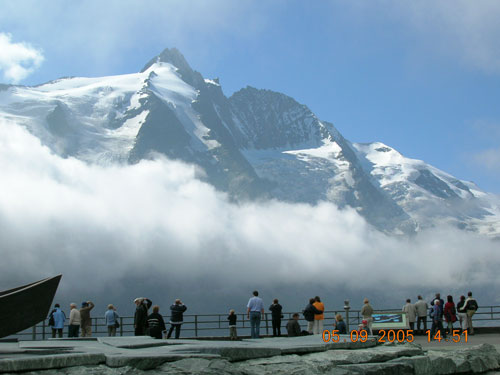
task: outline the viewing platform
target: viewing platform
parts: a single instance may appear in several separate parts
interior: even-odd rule
[[[324,342],[321,335],[254,339],[244,339],[236,341],[181,339],[157,340],[145,336],[135,337],[109,337],[66,339],[51,339],[40,341],[0,341],[0,373],[53,374],[55,369],[64,369],[64,374],[74,375],[83,374],[193,374],[273,374],[427,374],[480,373],[500,369],[500,334],[478,334],[470,337],[467,343],[437,342],[428,343],[426,336],[417,336],[413,343],[379,343],[376,336],[370,336],[366,342],[352,342],[349,335],[340,335],[339,342]]]

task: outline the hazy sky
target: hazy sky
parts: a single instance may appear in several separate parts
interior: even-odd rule
[[[3,0],[0,4],[0,81],[36,84],[63,76],[95,76],[137,72],[152,57],[166,47],[178,47],[194,68],[207,77],[218,76],[227,95],[247,85],[283,92],[306,104],[322,119],[333,122],[345,137],[354,142],[381,141],[395,148],[406,156],[424,160],[462,179],[474,181],[484,190],[500,193],[500,42],[500,2],[493,0],[464,0],[407,2],[384,0],[362,1],[252,1],[248,0],[192,1],[86,1],[82,2],[52,1]]]

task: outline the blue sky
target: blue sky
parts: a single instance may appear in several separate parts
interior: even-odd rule
[[[421,159],[462,179],[475,181],[483,190],[500,193],[500,25],[500,2],[481,0],[430,1],[408,2],[383,0],[363,1],[228,1],[88,1],[83,2],[4,0],[0,3],[0,31],[4,43],[11,45],[22,43],[27,51],[38,51],[37,57],[27,55],[21,66],[32,68],[17,76],[5,74],[16,57],[4,48],[0,53],[0,82],[8,83],[16,80],[21,84],[37,84],[63,76],[97,76],[137,72],[152,57],[166,47],[177,47],[192,66],[206,77],[220,77],[224,92],[228,95],[247,85],[283,92],[310,107],[320,118],[334,123],[344,136],[354,142],[382,141],[409,157]]]

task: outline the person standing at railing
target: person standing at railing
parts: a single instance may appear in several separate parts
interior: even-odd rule
[[[166,328],[165,323],[163,317],[159,313],[160,308],[158,305],[154,305],[152,310],[154,311],[148,316],[147,321],[149,329],[149,335],[156,339],[162,339],[162,334],[166,332]]]
[[[281,320],[283,316],[282,313],[282,307],[279,303],[278,299],[274,299],[272,305],[270,305],[269,310],[271,311],[272,315],[272,321],[273,337],[280,336],[281,336]]]
[[[405,304],[402,309],[403,312],[406,313],[406,317],[409,323],[410,329],[410,330],[414,330],[415,321],[416,319],[416,315],[417,315],[415,306],[411,303],[411,299],[407,299]]]
[[[112,304],[108,304],[108,309],[106,312],[104,317],[106,326],[107,326],[108,336],[116,336],[116,330],[119,316],[116,312],[116,310]]]
[[[80,310],[81,324],[81,337],[91,337],[92,333],[92,323],[90,315],[90,311],[94,308],[95,305],[90,301],[85,301],[87,302],[82,302],[82,306]]]
[[[373,334],[372,327],[373,319],[372,314],[373,316],[374,311],[367,298],[365,298],[363,302],[364,304],[360,312],[363,318],[365,321],[366,319],[369,332],[367,332],[371,335]]]
[[[314,297],[314,301],[313,306],[321,313],[315,313],[314,318],[313,334],[320,334],[323,332],[324,320],[324,315],[325,307],[319,296]]]
[[[64,312],[60,309],[60,305],[56,303],[53,310],[51,312],[49,318],[49,325],[51,325],[52,331],[52,338],[55,338],[57,332],[58,337],[61,338],[63,337],[63,331],[64,323],[66,319]]]
[[[152,301],[143,297],[135,298],[134,302],[136,305],[136,310],[134,316],[134,336],[142,336],[146,334],[148,311],[152,304]]]
[[[237,316],[234,309],[231,309],[227,318],[227,319],[229,322],[229,328],[230,336],[230,340],[237,340],[237,327],[236,329]]]
[[[467,318],[467,322],[468,332],[470,335],[474,335],[474,330],[472,322],[472,317],[476,312],[478,308],[478,306],[477,302],[472,296],[472,292],[468,291],[468,296],[465,302],[465,307]]]
[[[68,329],[68,337],[79,337],[79,332],[81,321],[80,312],[77,308],[77,306],[75,303],[71,303],[70,306],[70,313]]]
[[[180,332],[183,322],[183,314],[188,308],[182,303],[180,299],[176,299],[173,305],[170,306],[171,313],[170,322],[170,328],[167,335],[167,339],[169,339],[175,327],[175,337],[177,340],[180,336]]]
[[[310,298],[308,303],[303,311],[303,314],[304,318],[308,323],[307,331],[309,334],[313,334],[314,323],[315,319],[315,314],[320,314],[321,312],[313,305],[315,302],[314,298]]]
[[[247,304],[247,317],[250,321],[251,327],[251,338],[255,339],[260,337],[260,329],[261,315],[264,320],[264,306],[263,301],[259,296],[258,290],[253,292],[253,297],[250,298]]]
[[[456,308],[459,321],[462,332],[467,331],[468,327],[467,322],[467,314],[465,308],[465,302],[466,298],[463,294],[460,298],[460,300],[457,304]]]
[[[418,318],[417,319],[417,331],[421,334],[425,334],[423,333],[427,331],[427,318],[428,306],[426,301],[422,299],[422,295],[418,295],[418,300],[415,304],[415,308],[417,313]],[[423,323],[423,332],[421,329],[420,331],[421,323]]]

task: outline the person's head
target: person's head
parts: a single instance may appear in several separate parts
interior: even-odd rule
[[[108,305],[108,310],[113,310],[114,308],[115,307],[111,304]]]
[[[56,303],[54,306],[56,307],[54,308],[60,308],[60,304]]]
[[[134,301],[134,302],[138,307],[142,302],[143,298],[135,298]]]
[[[232,315],[236,314],[235,313],[235,310],[233,309],[232,309],[228,312]]]
[[[294,313],[292,316],[293,319],[295,320],[299,320],[299,314],[298,313]]]
[[[461,301],[464,301],[465,300],[465,296],[463,295],[461,295],[460,298]]]
[[[82,302],[81,306],[83,307],[87,307],[88,305],[89,304],[85,301],[83,302]]]
[[[436,293],[435,295],[436,299],[440,299],[440,293]]]
[[[315,296],[314,300],[317,302],[321,302],[321,300],[319,296]]]
[[[76,303],[70,303],[70,309],[73,309],[77,307]]]
[[[339,314],[341,313],[337,314],[335,318],[336,318],[336,321],[340,322],[341,320],[342,322],[343,318],[341,314]]]
[[[253,290],[253,295],[256,296],[260,295],[259,294],[257,290],[255,290],[254,292]]]
[[[180,299],[176,299],[175,302],[176,305],[180,305],[182,303]]]
[[[422,300],[422,296],[420,295],[419,294],[417,298],[419,299],[417,300]]]
[[[470,291],[467,293],[468,297],[472,297],[472,292]]]
[[[310,298],[309,301],[310,304],[312,304],[316,301],[315,300],[314,298]]]
[[[447,302],[451,302],[449,303],[453,302],[453,297],[450,295],[448,295],[447,298]]]
[[[278,302],[278,299],[275,298],[273,301],[274,304],[278,304],[279,300]]]
[[[364,304],[368,304],[369,302],[370,301],[366,298],[364,298],[363,302]]]
[[[160,309],[161,308],[157,305],[154,305],[152,309],[153,313],[158,313]]]
[[[367,326],[368,323],[367,320],[362,320],[362,324],[363,326]]]
[[[440,305],[440,300],[439,299],[435,299],[434,302],[435,305]]]
[[[406,303],[411,303],[411,299],[406,299]]]

